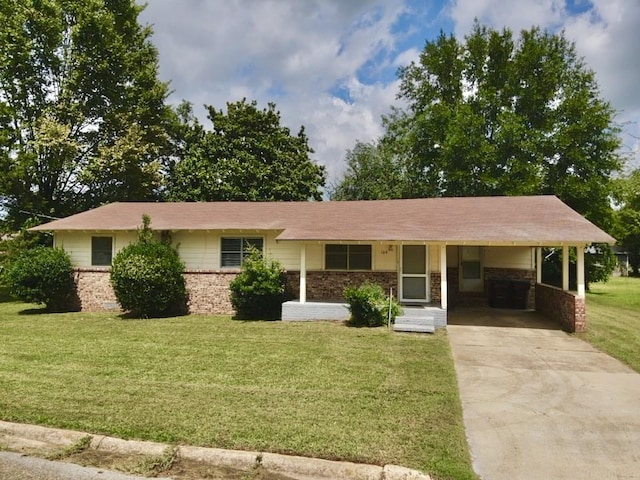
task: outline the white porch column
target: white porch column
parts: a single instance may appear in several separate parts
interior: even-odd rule
[[[565,292],[569,290],[569,248],[566,244],[562,248],[562,288]]]
[[[579,245],[576,246],[577,260],[577,294],[579,298],[585,298],[585,273],[584,250],[584,246]]]
[[[306,244],[302,243],[300,250],[300,276],[299,289],[300,291],[299,296],[299,300],[301,304],[306,303]]]
[[[440,245],[440,275],[441,279],[440,286],[441,304],[441,308],[447,310],[448,301],[447,292],[448,288],[447,281],[447,251],[446,245]]]
[[[537,246],[536,251],[536,281],[539,285],[540,284],[542,283],[542,248]]]

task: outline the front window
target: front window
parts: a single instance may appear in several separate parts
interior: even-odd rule
[[[221,240],[221,267],[241,267],[244,260],[249,254],[251,247],[255,248],[261,252],[263,251],[263,239],[259,237],[223,237]]]
[[[327,244],[325,247],[325,269],[330,270],[371,270],[372,262],[371,245],[349,245]]]
[[[112,250],[113,241],[112,237],[101,236],[92,237],[91,254],[91,264],[94,266],[110,266],[112,262],[112,258],[113,248]]]

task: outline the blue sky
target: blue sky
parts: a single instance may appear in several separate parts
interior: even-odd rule
[[[623,127],[623,153],[629,156],[632,165],[640,166],[640,95],[637,90],[640,79],[640,0],[217,0],[150,0],[140,20],[153,26],[153,42],[159,49],[161,79],[171,81],[173,104],[185,99],[192,102],[199,116],[204,116],[203,103],[224,109],[227,101],[254,99],[264,108],[269,101],[275,102],[282,115],[282,122],[295,132],[304,125],[315,153],[312,158],[327,166],[330,182],[338,181],[345,168],[345,151],[359,141],[370,141],[383,133],[381,118],[397,101],[397,69],[417,58],[426,41],[435,38],[441,30],[462,37],[469,32],[475,17],[483,24],[500,29],[506,26],[517,32],[535,25],[554,31],[564,30],[566,36],[575,43],[578,52],[595,72],[602,94],[618,112],[617,120]]]

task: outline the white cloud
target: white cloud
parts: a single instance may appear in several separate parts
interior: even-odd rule
[[[451,16],[455,23],[455,34],[461,37],[470,31],[476,17],[482,24],[489,25],[499,28],[506,25],[516,33],[523,29],[527,29],[534,25],[550,28],[560,25],[565,16],[564,0],[510,0],[506,3],[502,0],[453,0],[451,8]]]
[[[395,48],[395,38],[391,33],[392,27],[405,8],[402,0],[383,1],[379,0],[304,0],[266,1],[248,0],[222,1],[182,0],[178,3],[170,0],[152,0],[142,15],[140,20],[154,24],[154,42],[159,49],[161,77],[172,81],[174,103],[184,98],[194,103],[196,113],[203,117],[203,102],[222,109],[227,102],[243,98],[256,99],[261,107],[273,100],[281,112],[283,121],[294,133],[304,123],[318,162],[328,166],[332,180],[343,171],[345,150],[353,146],[356,138],[367,141],[381,134],[380,116],[395,101],[395,84],[362,85],[357,79],[358,70],[381,52],[392,52]],[[338,86],[349,93],[349,103],[329,93]]]
[[[304,124],[316,159],[328,167],[332,182],[343,172],[345,150],[354,146],[356,140],[368,141],[382,134],[380,118],[396,101],[397,81],[376,80],[376,74],[417,60],[426,39],[452,18],[457,36],[468,33],[476,16],[482,23],[498,28],[506,26],[517,32],[535,24],[554,31],[564,28],[568,38],[575,41],[579,52],[596,72],[603,94],[621,114],[619,120],[626,123],[625,143],[637,152],[638,142],[632,135],[639,136],[640,101],[635,84],[640,76],[640,58],[634,50],[639,43],[640,3],[635,0],[593,0],[593,7],[585,14],[571,16],[563,0],[452,0],[430,18],[425,4],[409,0],[171,0],[152,0],[141,16],[141,22],[155,24],[153,42],[159,48],[161,78],[172,81],[173,95],[170,100],[176,103],[184,98],[194,103],[196,113],[204,117],[203,103],[224,109],[226,102],[242,99],[257,100],[261,108],[273,100],[282,114],[282,122],[295,132]],[[402,43],[417,31],[425,33],[413,44]],[[403,31],[393,33],[397,22],[404,14]],[[367,84],[359,74],[366,66]],[[347,95],[333,95],[338,89]]]

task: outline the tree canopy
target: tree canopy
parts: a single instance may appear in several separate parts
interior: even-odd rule
[[[616,184],[615,197],[619,207],[616,211],[616,221],[614,231],[614,235],[620,245],[629,255],[629,259],[634,275],[640,275],[640,169],[636,169],[627,176],[617,179]]]
[[[442,33],[435,40],[427,42],[418,61],[399,69],[400,97],[406,108],[397,108],[384,121],[386,132],[382,141],[392,150],[395,160],[389,164],[403,197],[553,194],[600,226],[607,227],[611,218],[610,196],[612,175],[620,170],[623,162],[617,152],[620,142],[612,108],[600,95],[593,73],[576,54],[575,46],[561,34],[554,34],[535,28],[523,31],[516,40],[510,30],[495,31],[476,23],[471,33],[461,41],[453,36]],[[351,168],[335,190],[342,191],[356,178]]]
[[[168,199],[180,201],[214,201],[219,200],[254,201],[288,201],[321,200],[320,188],[325,184],[325,168],[312,161],[309,155],[314,152],[309,146],[303,126],[297,135],[292,135],[288,128],[280,124],[281,119],[274,103],[269,103],[267,108],[259,110],[256,101],[248,102],[244,99],[227,105],[227,113],[207,105],[208,117],[212,123],[212,130],[205,130],[193,115],[188,105],[183,105],[179,109],[181,123],[178,129],[178,154],[169,176]]]
[[[165,102],[168,92],[167,85],[157,79],[157,51],[150,41],[151,29],[138,25],[138,16],[142,8],[132,0],[88,0],[80,2],[61,0],[0,0],[0,171],[0,195],[10,226],[19,226],[31,212],[56,216],[65,216],[109,201],[154,199],[161,182],[159,158],[167,143],[165,127],[169,112]]]
[[[392,151],[380,142],[357,142],[354,148],[346,152],[347,169],[342,181],[331,190],[330,194],[331,200],[365,200],[402,198],[403,190],[403,180],[402,171]]]

